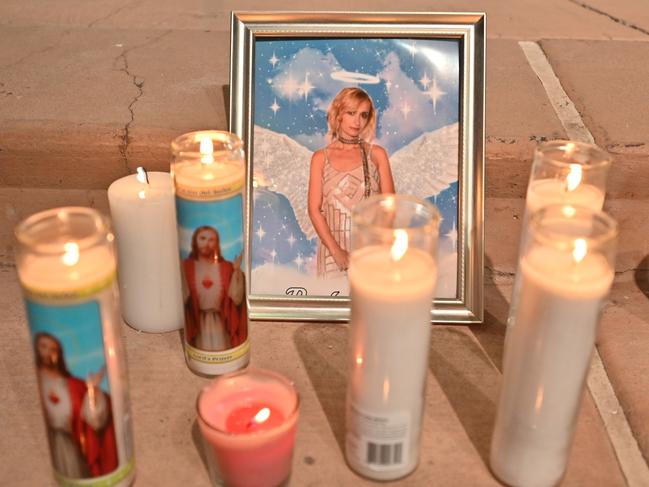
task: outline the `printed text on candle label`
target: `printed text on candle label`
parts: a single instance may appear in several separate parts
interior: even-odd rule
[[[352,404],[350,417],[348,421],[348,431],[346,441],[348,451],[356,458],[358,462],[376,470],[389,470],[408,464],[408,451],[410,427],[410,415],[406,412],[398,412],[390,414],[372,414],[361,411]]]

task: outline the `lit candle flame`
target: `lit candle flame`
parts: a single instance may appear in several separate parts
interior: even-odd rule
[[[383,399],[385,403],[389,399],[390,389],[390,382],[388,378],[385,378],[383,384]]]
[[[72,242],[68,242],[64,244],[64,250],[65,252],[62,258],[63,263],[68,266],[72,266],[78,263],[79,259],[79,248],[77,243]]]
[[[363,358],[361,356],[357,356],[356,359],[356,364],[358,365],[362,365],[363,361]]]
[[[211,137],[205,137],[200,140],[200,148],[199,148],[201,155],[201,162],[205,164],[211,164],[214,162],[213,151],[213,143]]]
[[[577,238],[574,243],[574,248],[572,254],[575,261],[577,263],[581,262],[587,254],[587,244],[586,240],[582,238]]]
[[[570,164],[570,171],[566,179],[566,187],[567,191],[572,191],[576,189],[580,185],[582,178],[582,166],[579,164]]]
[[[540,386],[537,391],[537,393],[535,403],[535,410],[537,414],[540,413],[542,407],[544,403],[544,391],[542,386]]]
[[[566,218],[570,218],[574,217],[576,213],[576,209],[572,206],[568,205],[564,205],[566,206],[563,206],[561,211]]]
[[[572,157],[573,154],[576,148],[576,144],[572,142],[568,142],[563,148],[565,151],[564,157]]]
[[[408,248],[408,235],[406,231],[402,229],[398,229],[394,231],[395,240],[391,248],[391,256],[394,261],[400,260],[406,252]]]
[[[259,424],[263,423],[269,419],[271,413],[269,408],[261,408],[254,417],[253,419],[253,423],[255,424]]]

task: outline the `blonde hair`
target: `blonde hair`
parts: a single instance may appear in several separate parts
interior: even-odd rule
[[[369,143],[375,137],[376,123],[376,111],[372,100],[368,93],[362,89],[357,87],[348,87],[341,90],[335,97],[331,103],[327,112],[327,119],[329,128],[328,137],[331,142],[339,136],[338,131],[342,114],[347,108],[351,107],[355,108],[364,101],[369,101],[370,107],[367,123],[360,134],[360,138]]]

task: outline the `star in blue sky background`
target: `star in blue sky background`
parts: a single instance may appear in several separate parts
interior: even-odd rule
[[[326,113],[332,99],[344,87],[359,86],[369,93],[379,114],[376,141],[391,153],[406,145],[420,135],[458,121],[459,115],[459,44],[458,40],[422,39],[338,39],[334,39],[258,40],[255,44],[255,80],[254,123],[268,129],[285,134],[312,150],[325,146],[327,129]]]

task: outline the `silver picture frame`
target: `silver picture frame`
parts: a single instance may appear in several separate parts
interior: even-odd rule
[[[485,33],[486,18],[484,13],[393,13],[353,12],[233,12],[231,19],[231,53],[229,128],[243,140],[247,156],[247,175],[244,212],[244,239],[247,292],[250,319],[262,320],[299,321],[348,321],[350,316],[350,298],[345,295],[309,295],[298,286],[282,288],[276,292],[259,292],[253,267],[257,242],[266,234],[254,226],[255,191],[259,183],[255,176],[261,161],[255,159],[256,103],[261,103],[262,93],[257,91],[264,80],[272,85],[273,79],[263,79],[262,71],[268,69],[267,62],[276,67],[275,54],[262,65],[255,58],[268,46],[312,41],[316,44],[329,40],[336,45],[342,42],[373,42],[380,44],[397,40],[417,46],[424,42],[444,41],[457,44],[457,88],[457,172],[456,193],[457,217],[453,228],[456,253],[454,296],[436,297],[431,307],[431,322],[460,324],[479,323],[483,321],[484,201]],[[299,93],[306,99],[311,94],[308,86]],[[282,164],[277,164],[277,171],[286,171]],[[264,283],[275,280],[265,274]],[[279,108],[270,107],[276,115]]]

